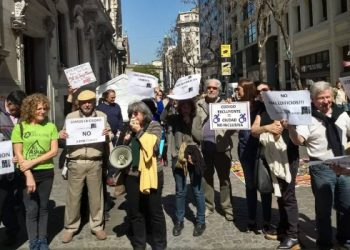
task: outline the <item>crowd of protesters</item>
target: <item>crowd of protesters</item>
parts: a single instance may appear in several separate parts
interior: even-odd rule
[[[162,166],[170,166],[174,176],[175,210],[172,234],[176,237],[180,236],[184,227],[188,175],[197,212],[193,232],[194,237],[200,237],[207,229],[206,218],[217,210],[229,221],[235,220],[230,179],[232,157],[230,152],[236,147],[244,174],[248,215],[246,231],[258,234],[261,230],[267,240],[278,240],[277,249],[301,249],[298,237],[298,205],[295,192],[296,179],[299,163],[299,146],[305,146],[311,161],[318,162],[310,166],[311,186],[315,201],[316,224],[318,236],[316,243],[320,249],[333,249],[333,239],[331,221],[331,209],[336,209],[337,220],[336,243],[340,249],[350,249],[350,172],[338,166],[323,164],[325,160],[344,155],[350,133],[350,118],[347,112],[347,100],[340,84],[333,88],[325,81],[316,82],[310,87],[312,125],[289,125],[287,120],[273,121],[266,110],[261,93],[272,89],[266,82],[255,83],[247,78],[238,82],[234,97],[221,98],[222,85],[218,79],[210,79],[205,82],[203,96],[182,100],[165,99],[163,90],[156,88],[154,97],[129,104],[127,111],[129,122],[124,123],[120,106],[116,102],[116,91],[106,90],[97,106],[95,93],[89,90],[76,91],[69,89],[67,119],[100,117],[104,122],[103,135],[106,141],[88,144],[70,145],[61,142],[70,137],[65,125],[60,131],[48,119],[50,104],[46,96],[39,94],[26,95],[21,91],[13,91],[0,105],[0,134],[3,140],[12,140],[16,172],[0,176],[0,218],[6,228],[7,236],[4,245],[14,244],[19,227],[15,208],[22,199],[25,209],[26,225],[30,250],[49,249],[47,240],[48,204],[54,177],[54,167],[53,158],[57,155],[59,144],[63,144],[62,166],[67,183],[66,202],[62,243],[69,244],[78,232],[83,211],[82,203],[87,202],[90,229],[98,240],[105,240],[107,236],[104,227],[108,197],[106,184],[116,186],[116,196],[126,193],[127,215],[129,227],[129,238],[134,249],[146,249],[147,235],[152,237],[152,249],[167,249],[167,229],[162,203],[162,189],[165,181]],[[211,130],[209,107],[210,103],[227,103],[233,100],[248,102],[250,107],[251,130]],[[118,145],[129,145],[133,161],[125,169],[115,171],[107,161],[111,150]],[[262,167],[267,171],[270,182],[265,188],[259,187],[255,178],[257,169]],[[279,216],[279,225],[271,225],[271,204],[273,195],[277,197]],[[214,172],[218,175],[220,190],[219,208],[214,206]],[[257,193],[261,195],[263,224],[258,226],[257,209]],[[238,145],[234,145],[232,138],[233,133],[238,133]],[[167,140],[165,149],[161,141]]]

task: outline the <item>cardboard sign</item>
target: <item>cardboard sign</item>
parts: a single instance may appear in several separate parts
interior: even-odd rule
[[[142,73],[134,72],[129,72],[128,74],[127,72],[128,78],[128,93],[132,95],[145,96],[150,97],[154,97],[154,88],[158,86],[158,78],[152,75]]]
[[[339,78],[340,82],[341,82],[348,97],[349,99],[350,97],[350,76],[346,76],[348,77]]]
[[[173,89],[173,94],[168,95],[169,98],[177,100],[181,100],[190,99],[198,95],[199,94],[199,90],[201,75],[199,74],[193,74],[195,75],[191,75],[183,77],[182,77],[177,80]]]
[[[301,90],[297,91],[268,91],[262,92],[262,97],[267,111],[269,115],[272,120],[288,120],[289,125],[307,125],[311,124],[311,105],[310,92],[307,90]]]
[[[85,117],[87,118],[82,118],[66,119],[66,132],[68,135],[66,142],[67,145],[77,145],[94,143],[101,142],[105,142],[105,136],[103,135],[103,131],[105,127],[104,121],[104,117]]]
[[[10,141],[4,141],[0,142],[0,175],[11,173],[15,172],[14,171],[14,165],[12,161],[13,157],[13,153],[12,142]]]
[[[69,85],[74,89],[78,88],[96,81],[96,78],[92,70],[91,66],[89,62],[85,63],[77,66],[66,69],[64,71],[68,81]]]
[[[210,125],[210,129],[227,129],[242,130],[246,130],[251,128],[250,113],[250,109],[249,102],[235,102],[231,103],[212,103],[209,105]]]

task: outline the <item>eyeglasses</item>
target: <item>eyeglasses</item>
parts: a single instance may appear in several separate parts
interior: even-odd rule
[[[265,92],[270,90],[267,88],[262,88],[261,90],[257,90],[257,93],[260,94],[261,92]]]
[[[210,90],[210,89],[217,90],[218,88],[219,87],[212,86],[208,86],[207,89]]]
[[[136,116],[141,112],[135,111],[132,112],[128,114],[129,116],[130,119],[132,116]]]

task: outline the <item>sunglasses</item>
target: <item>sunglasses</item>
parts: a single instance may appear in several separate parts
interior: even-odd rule
[[[257,93],[260,94],[261,92],[265,92],[270,90],[267,88],[262,88],[261,90],[257,90]]]
[[[219,87],[209,86],[207,88],[209,91],[210,89],[217,90],[218,88]]]

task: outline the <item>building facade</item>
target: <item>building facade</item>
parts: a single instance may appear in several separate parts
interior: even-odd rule
[[[288,57],[292,56],[296,63],[300,72],[301,82],[304,86],[318,80],[325,80],[333,83],[340,77],[349,75],[350,69],[342,65],[342,61],[350,61],[350,35],[348,31],[350,27],[350,0],[321,1],[317,0],[294,0],[289,2],[286,14],[283,21],[289,37],[291,52],[290,56],[286,51],[281,31],[277,25],[272,15],[266,16],[266,40],[261,51],[263,57],[259,59],[258,39],[259,39],[256,15],[256,1],[251,1],[199,0],[201,45],[202,73],[204,79],[214,77],[223,80],[220,71],[220,66],[221,59],[219,53],[220,45],[227,43],[231,45],[232,55],[231,59],[232,69],[231,81],[236,81],[241,78],[248,78],[254,80],[262,80],[270,83],[277,89],[291,89],[296,87],[291,77],[291,72]],[[281,4],[285,0],[276,0],[275,5]]]
[[[117,57],[118,51],[113,34],[117,34],[115,28],[119,19],[115,18],[114,23],[112,23],[111,15],[115,15],[120,9],[120,1],[94,0],[38,0],[26,1],[13,0],[0,2],[0,95],[5,96],[14,89],[22,89],[28,94],[39,92],[45,94],[49,97],[52,106],[50,115],[52,120],[61,128],[63,121],[63,105],[67,91],[68,83],[63,70],[89,61],[98,81],[87,86],[93,89],[98,85],[107,81],[119,73],[116,69],[119,62]]]

